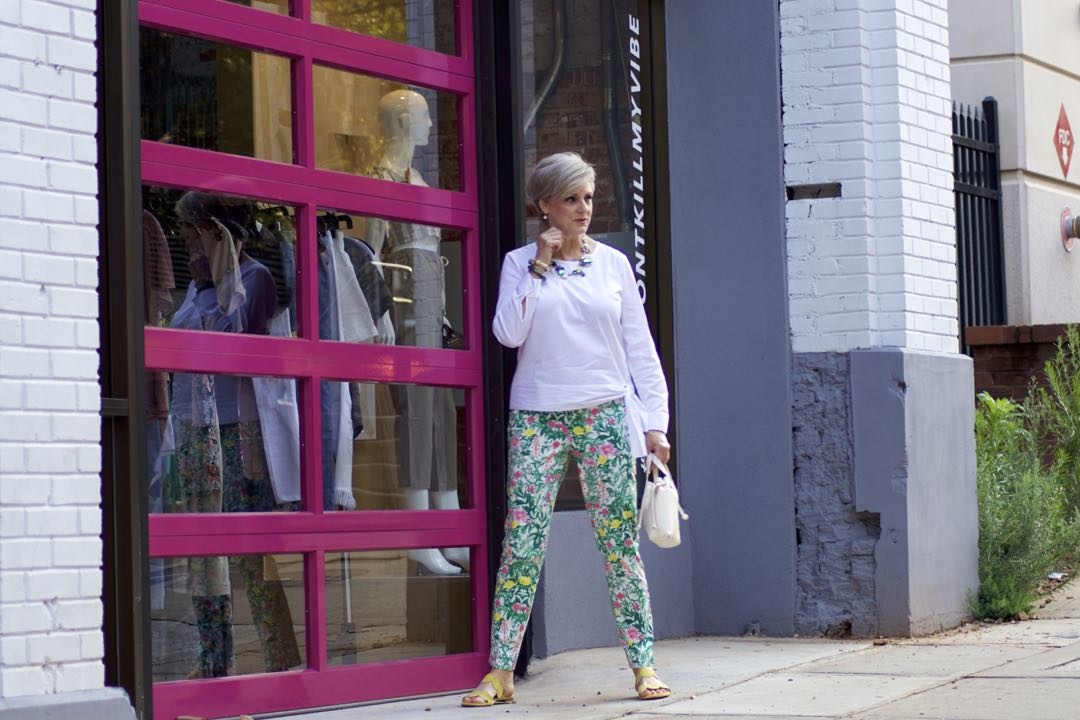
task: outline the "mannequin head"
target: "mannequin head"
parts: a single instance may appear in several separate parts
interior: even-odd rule
[[[402,142],[414,146],[428,144],[432,124],[426,99],[418,92],[406,89],[398,89],[385,94],[379,101],[378,108],[380,123],[386,137],[392,141]]]

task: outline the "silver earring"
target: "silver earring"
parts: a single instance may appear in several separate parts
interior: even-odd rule
[[[540,216],[540,218],[543,222],[547,222],[548,220],[548,214],[543,212]]]

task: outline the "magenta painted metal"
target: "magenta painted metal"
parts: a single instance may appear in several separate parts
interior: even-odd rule
[[[142,25],[285,56],[291,60],[294,163],[281,163],[147,141],[141,142],[143,183],[227,193],[291,205],[296,209],[297,238],[298,338],[279,338],[145,328],[143,336],[147,369],[297,377],[301,425],[301,478],[303,509],[299,512],[152,515],[149,520],[149,551],[153,557],[278,553],[299,553],[305,556],[306,670],[154,685],[154,716],[170,720],[181,714],[217,717],[318,707],[453,690],[471,686],[486,667],[489,602],[485,491],[482,336],[487,326],[480,312],[480,258],[473,17],[473,0],[456,1],[457,54],[451,56],[311,22],[311,0],[292,0],[292,16],[283,16],[220,0],[139,0],[139,15]],[[376,511],[324,512],[322,507],[320,385],[322,379],[431,384],[466,389],[466,436],[467,508],[453,511]],[[342,212],[415,222],[462,230],[464,330],[467,351],[325,342],[318,339],[316,214],[327,207]],[[471,549],[473,653],[331,668],[327,663],[325,557],[331,552],[465,546]],[[313,72],[318,64],[434,89],[457,96],[461,188],[426,188],[316,169]]]
[[[230,44],[292,56],[308,55],[318,62],[349,68],[378,67],[381,76],[407,81],[415,81],[414,73],[419,69],[429,71],[434,82],[444,81],[450,76],[473,77],[474,69],[470,6],[467,34],[470,38],[467,52],[453,56],[319,24],[216,0],[140,0],[139,23],[164,30],[177,29],[189,34]]]
[[[397,183],[341,173],[143,140],[141,147],[145,167],[144,180],[188,187],[197,183],[202,188],[285,202],[312,201],[326,207],[430,224],[466,228],[474,225],[477,202],[477,191],[454,191]]]
[[[482,650],[446,656],[330,668],[323,671],[308,670],[276,673],[256,676],[223,678],[194,682],[172,682],[155,685],[155,718],[171,720],[182,714],[209,717],[236,716],[242,713],[260,713],[278,711],[282,699],[288,699],[292,707],[315,707],[365,702],[386,698],[445,692],[474,685],[477,677],[487,670],[487,652]]]

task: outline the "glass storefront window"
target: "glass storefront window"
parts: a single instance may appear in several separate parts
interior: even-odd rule
[[[286,15],[290,14],[290,4],[289,0],[228,0],[226,1],[282,15]]]
[[[329,665],[334,666],[456,654],[472,651],[471,585],[468,573],[438,574],[425,568],[433,556],[468,558],[468,547],[326,553],[327,648]]]
[[[314,88],[316,164],[318,168],[362,175],[392,182],[451,189],[460,189],[459,97],[454,94],[416,86],[406,86],[391,80],[317,65],[314,69]]]
[[[144,27],[140,31],[141,135],[142,139],[288,163],[293,162],[292,110],[290,64],[287,58]]]
[[[466,506],[465,461],[465,400],[463,390],[422,385],[323,381],[321,388],[322,418],[322,458],[325,510],[435,510],[456,509]]]
[[[153,681],[188,680],[278,672],[303,668],[306,642],[303,556],[298,554],[206,556],[151,559],[151,630]]]
[[[294,207],[235,196],[144,185],[142,228],[147,326],[288,337],[296,333],[296,239]]]
[[[461,232],[417,223],[323,211],[318,221],[320,272],[319,302],[321,339],[433,348],[464,349]]]
[[[312,0],[312,18],[314,22],[446,54],[456,54],[455,0]]]
[[[147,473],[151,513],[214,513],[296,511],[301,506],[299,419],[294,379],[185,372],[147,371]]]

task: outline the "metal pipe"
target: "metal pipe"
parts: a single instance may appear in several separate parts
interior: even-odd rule
[[[1065,215],[1062,222],[1063,232],[1066,239],[1075,239],[1080,238],[1080,215]]]
[[[552,0],[552,12],[554,31],[553,59],[540,90],[526,116],[524,127],[526,133],[535,120],[537,114],[552,93],[562,72],[565,57],[566,41],[566,0]]]

